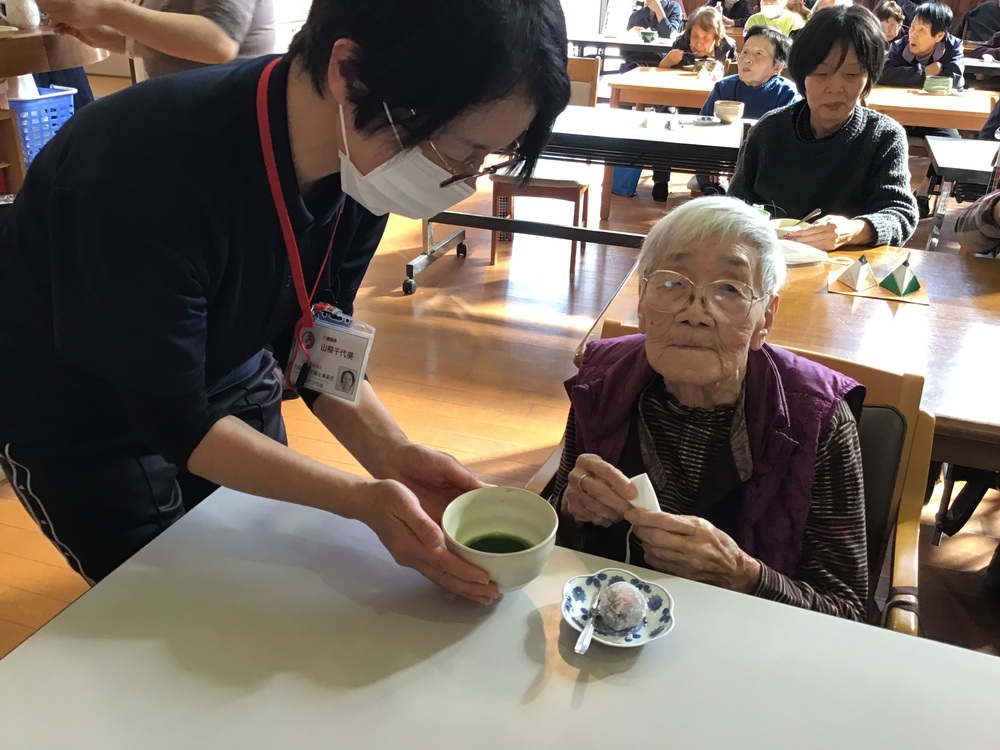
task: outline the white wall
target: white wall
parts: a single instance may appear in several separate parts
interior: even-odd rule
[[[293,37],[305,22],[312,0],[274,0],[275,24],[276,41],[275,52],[285,52]]]
[[[566,20],[567,30],[570,35],[577,34],[587,35],[598,33],[601,8],[601,0],[561,0]]]

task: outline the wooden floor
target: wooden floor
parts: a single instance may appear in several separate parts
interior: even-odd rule
[[[568,405],[561,382],[573,373],[571,354],[594,319],[628,274],[637,251],[592,246],[579,256],[575,276],[569,275],[569,242],[522,236],[502,247],[500,264],[489,267],[489,234],[475,230],[468,232],[468,257],[461,260],[450,254],[419,276],[417,294],[408,297],[401,292],[405,263],[419,252],[419,223],[394,218],[373,262],[357,301],[357,315],[378,329],[369,374],[380,395],[411,438],[454,454],[488,482],[522,485],[549,454],[561,435]],[[1000,497],[995,492],[962,534],[939,547],[922,549],[922,608],[929,637],[1000,655],[1000,609],[984,601],[978,589],[981,573],[1000,536]],[[0,485],[0,656],[6,654],[86,590],[82,581],[72,573],[22,510],[8,485]],[[325,432],[299,400],[284,405],[291,446],[319,460],[353,471],[361,471],[349,454]],[[636,199],[615,199],[610,228],[645,232],[666,210],[650,200],[647,182]],[[520,200],[518,218],[570,222],[571,204]],[[488,212],[489,182],[482,181],[479,193],[457,209]],[[677,175],[668,207],[683,199],[686,176]],[[597,203],[594,199],[590,226],[598,226]],[[594,184],[600,184],[600,169],[595,169]],[[919,235],[911,245],[923,246]]]

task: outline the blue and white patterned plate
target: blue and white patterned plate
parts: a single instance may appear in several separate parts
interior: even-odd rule
[[[593,601],[598,589],[619,581],[627,581],[641,590],[647,599],[647,615],[639,625],[629,631],[615,631],[608,629],[600,620],[595,625],[593,639],[613,647],[636,647],[665,636],[673,629],[675,622],[673,598],[665,589],[657,584],[640,579],[628,571],[614,568],[606,568],[595,573],[571,578],[564,584],[561,611],[564,620],[577,631],[582,631],[590,619],[589,605]]]

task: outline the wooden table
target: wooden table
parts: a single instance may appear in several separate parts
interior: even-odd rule
[[[836,267],[823,265],[791,268],[781,298],[775,326],[768,340],[773,343],[811,350],[894,371],[911,372],[925,377],[922,406],[936,415],[934,460],[1000,471],[1000,398],[995,387],[1000,337],[1000,261],[894,248],[864,250],[879,279],[893,269],[910,252],[916,275],[926,283],[931,304],[927,306],[826,293],[827,271]],[[587,335],[587,340],[599,334],[604,318],[636,324],[639,275],[635,269]],[[832,254],[858,258],[862,251],[836,252]]]
[[[905,126],[946,127],[978,131],[985,122],[992,108],[991,97],[997,96],[997,92],[973,90],[950,96],[936,96],[910,89],[881,86],[875,86],[867,100],[867,106],[891,117]],[[698,78],[694,72],[651,68],[639,68],[614,77],[610,82],[612,108],[624,103],[647,105],[701,108],[714,85],[712,81]]]
[[[10,36],[0,37],[0,78],[59,70],[98,62],[108,57],[107,50],[92,48],[71,36],[54,34],[50,31],[38,30],[17,31]]]
[[[557,548],[540,578],[488,608],[453,599],[409,570],[398,568],[366,527],[316,511],[220,490],[0,662],[0,747],[11,750],[138,750],[290,748],[310,750],[430,747],[448,750],[663,747],[689,750],[805,748],[812,750],[871,748],[994,750],[1000,746],[1000,659],[646,571],[636,572],[667,587],[675,601],[676,627],[666,638],[637,649],[611,649],[596,642],[584,657],[572,652],[577,634],[561,621],[561,589],[570,577],[602,569],[608,561]]]
[[[606,163],[602,189],[600,215],[603,220],[609,219],[613,165],[669,169],[710,174],[728,174],[734,170],[739,147],[742,141],[745,121],[733,124],[694,125],[694,116],[674,116],[603,107],[594,108],[569,106],[557,119],[553,132],[543,152],[544,157]]]
[[[867,106],[891,117],[904,126],[947,128],[971,131],[979,131],[985,123],[992,109],[992,98],[998,96],[997,92],[975,89],[952,95],[942,96],[927,94],[919,90],[882,86],[875,86],[868,98]]]

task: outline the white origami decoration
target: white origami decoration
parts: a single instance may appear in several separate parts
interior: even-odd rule
[[[874,287],[878,284],[877,280],[865,255],[861,255],[860,258],[849,267],[839,276],[837,280],[854,291],[862,291]]]

